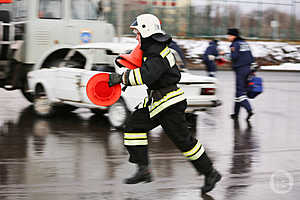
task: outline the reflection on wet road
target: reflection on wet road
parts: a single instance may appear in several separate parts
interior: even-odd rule
[[[235,123],[229,119],[233,104],[233,77],[231,72],[219,72],[219,95],[223,102],[222,107],[199,113],[195,132],[196,136],[206,147],[207,151],[224,177],[213,192],[204,197],[200,197],[200,187],[203,182],[203,177],[198,177],[195,171],[159,128],[150,133],[150,154],[151,164],[154,175],[154,182],[148,184],[128,185],[122,184],[122,179],[134,173],[135,167],[127,162],[128,156],[122,144],[122,132],[111,129],[106,117],[96,116],[84,109],[51,119],[43,119],[36,117],[30,104],[25,101],[18,91],[8,92],[0,89],[0,199],[7,200],[22,199],[45,200],[80,200],[84,199],[137,200],[152,200],[156,199],[171,200],[224,199],[297,199],[300,195],[300,134],[299,122],[300,116],[300,84],[299,73],[260,73],[265,79],[265,93],[252,102],[256,113],[250,125],[245,122],[246,113],[243,112],[239,123]],[[201,74],[205,72],[195,72]]]

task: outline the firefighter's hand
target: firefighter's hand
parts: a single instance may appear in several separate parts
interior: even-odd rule
[[[116,73],[113,73],[109,74],[109,79],[108,83],[109,87],[111,87],[122,82],[122,75],[120,75]]]
[[[115,58],[114,62],[116,66],[120,68],[124,68],[125,66],[122,65],[122,63],[121,65],[119,61],[123,59],[122,57],[118,56],[119,57]]]

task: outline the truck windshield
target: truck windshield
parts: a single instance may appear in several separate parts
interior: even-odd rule
[[[27,8],[25,0],[13,0],[15,1],[11,1],[11,3],[0,3],[1,4],[0,7],[1,10],[8,10],[10,12],[10,16],[12,21],[23,21],[27,16],[27,12],[26,8]],[[7,0],[6,2],[8,2]]]
[[[62,17],[62,0],[40,0],[39,10],[38,17],[42,19],[61,19]]]
[[[98,5],[99,5],[99,0],[73,0],[71,1],[72,13],[72,17],[73,19],[84,20],[97,20],[100,12]]]
[[[14,3],[13,11],[14,17],[15,18],[23,18],[27,16],[27,12],[26,10],[27,6],[25,0],[15,0]]]

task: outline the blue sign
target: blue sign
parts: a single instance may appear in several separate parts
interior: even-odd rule
[[[81,31],[80,38],[81,42],[85,43],[89,43],[91,40],[92,36],[91,32],[87,31],[83,31],[82,33]]]

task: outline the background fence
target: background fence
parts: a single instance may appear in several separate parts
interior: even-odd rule
[[[121,28],[123,34],[131,34],[129,26],[136,16],[142,13],[151,13],[155,14],[161,19],[163,29],[167,32],[177,36],[194,37],[209,37],[226,35],[227,28],[234,27],[238,27],[244,36],[256,39],[272,39],[295,40],[300,40],[300,1],[292,0],[201,0],[163,0],[159,1],[153,0],[123,0],[123,8],[120,8],[122,0],[105,0],[105,14],[107,19],[117,27]],[[118,16],[120,14],[123,20],[122,23],[118,23]]]

